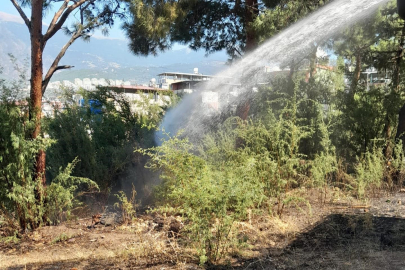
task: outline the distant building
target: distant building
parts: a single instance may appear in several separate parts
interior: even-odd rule
[[[369,67],[361,72],[359,83],[365,86],[368,91],[371,87],[377,87],[387,85],[391,83],[391,79],[390,78],[392,77],[390,73],[386,71],[380,71],[373,67]],[[349,86],[353,77],[354,72],[355,68],[353,66],[349,66],[348,71],[345,75],[345,79],[346,87],[350,87]]]
[[[54,114],[56,109],[57,110],[62,110],[63,108],[64,107],[62,102],[56,99],[57,100],[49,101],[44,101],[42,104],[42,114],[43,116],[52,117]]]
[[[74,84],[78,86],[79,87],[83,87],[83,81],[81,79],[77,78],[74,79]]]
[[[184,93],[190,93],[194,91],[197,84],[201,82],[206,81],[212,80],[216,76],[205,75],[198,73],[198,69],[196,68],[193,73],[168,72],[163,72],[165,73],[158,74],[159,78],[158,85],[159,88],[171,90],[177,94]]]
[[[95,86],[99,85],[99,82],[97,78],[93,78],[91,79],[91,83],[94,87]]]
[[[102,78],[98,80],[98,85],[95,86],[108,86],[108,83],[106,79]]]
[[[83,79],[83,83],[82,87],[85,89],[90,89],[92,86],[92,82],[89,78],[85,78]]]
[[[68,81],[50,83],[54,89],[58,89],[64,85],[72,88],[75,90],[82,88],[90,91],[95,90],[97,86],[102,86],[111,87],[112,90],[116,90],[124,95],[126,99],[133,102],[132,111],[144,110],[141,105],[144,101],[149,99],[149,104],[158,104],[160,107],[166,105],[171,99],[170,97],[171,93],[180,94],[187,93],[191,93],[197,90],[201,91],[201,102],[206,109],[212,111],[218,111],[220,107],[220,99],[223,103],[227,103],[228,98],[221,96],[214,90],[208,90],[206,84],[217,76],[205,75],[199,73],[198,68],[194,68],[193,73],[169,72],[158,74],[159,79],[151,79],[148,85],[132,85],[131,81],[115,80],[110,79],[84,78],[83,79],[75,78],[73,83]],[[51,115],[54,108],[62,109],[59,105],[51,104],[44,104],[44,114]],[[233,92],[229,95],[237,95],[238,84],[232,84]],[[78,105],[83,98],[79,95],[75,95],[74,98]],[[226,78],[222,77],[227,85],[230,86],[230,82],[232,78]]]

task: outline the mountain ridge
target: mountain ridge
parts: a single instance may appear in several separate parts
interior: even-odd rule
[[[81,74],[97,73],[106,76],[107,79],[120,79],[129,80],[133,79],[141,83],[145,83],[152,77],[164,71],[177,72],[186,72],[191,73],[195,67],[198,67],[200,72],[206,74],[214,74],[225,68],[226,54],[223,52],[216,53],[206,57],[204,51],[192,51],[187,48],[181,48],[176,50],[172,50],[162,53],[156,57],[152,56],[145,57],[133,55],[128,48],[128,44],[127,40],[92,37],[89,42],[78,40],[70,46],[65,55],[60,62],[60,65],[72,65],[75,69],[60,71],[52,80],[62,80],[71,78],[75,73],[78,78],[84,78]],[[3,69],[3,77],[10,78],[15,78],[19,74],[13,68],[9,58],[8,54],[14,55],[17,59],[20,65],[26,59],[29,63],[30,51],[30,43],[28,30],[23,22],[17,22],[18,15],[4,16],[8,13],[0,12],[0,62]],[[47,44],[43,55],[44,69],[47,70],[62,47],[69,38],[61,33],[57,33]],[[141,70],[150,71],[139,74],[131,73]]]

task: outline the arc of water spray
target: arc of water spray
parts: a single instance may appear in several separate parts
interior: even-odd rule
[[[310,45],[320,40],[324,40],[330,37],[344,27],[355,22],[363,19],[378,8],[381,4],[389,2],[389,0],[335,0],[329,4],[288,28],[279,34],[271,38],[257,49],[243,58],[238,64],[218,74],[218,77],[235,77],[244,72],[254,71],[258,65],[269,62],[271,67],[277,67],[281,62],[285,62],[292,58],[301,52],[306,50]],[[214,80],[208,85],[207,89],[214,89],[221,83],[221,80]]]
[[[237,78],[244,74],[248,74],[253,73],[261,67],[268,66],[271,68],[277,68],[281,63],[285,63],[306,50],[313,44],[321,40],[326,40],[343,28],[365,18],[373,12],[381,5],[391,0],[335,0],[320,9],[307,17],[301,20],[267,41],[253,52],[245,56],[241,61],[217,75],[217,79],[211,81],[203,88],[221,92],[230,91],[230,87],[223,87],[229,82],[229,78]],[[174,135],[179,128],[186,128],[186,130],[193,130],[187,135],[203,133],[204,129],[202,122],[206,113],[202,110],[192,110],[196,107],[196,102],[200,102],[199,98],[191,95],[182,100],[177,106],[166,114],[162,123],[162,128]],[[187,115],[187,121],[183,121],[183,126],[174,124]],[[239,98],[243,100],[243,93],[249,91],[249,87],[245,87],[240,93]],[[248,81],[243,83],[250,85]]]

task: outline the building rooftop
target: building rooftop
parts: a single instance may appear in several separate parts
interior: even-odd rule
[[[204,77],[214,78],[214,76],[209,75],[205,75],[198,73],[189,73],[173,72],[166,72],[158,74],[158,76],[183,76]]]
[[[164,89],[147,86],[137,85],[136,86],[130,85],[123,85],[119,86],[111,86],[108,88],[115,88],[120,89],[126,91],[145,91],[156,92],[161,91],[159,92],[165,91],[169,91],[166,89]]]
[[[173,72],[165,72],[157,75],[158,76],[179,76],[192,77],[209,78],[232,78],[230,77],[218,76],[210,75],[206,75],[199,73],[191,73]]]

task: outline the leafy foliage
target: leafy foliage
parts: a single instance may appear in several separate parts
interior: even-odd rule
[[[277,201],[277,214],[281,216],[285,205],[304,201],[302,197],[292,196],[288,192],[299,185],[300,169],[298,147],[300,139],[306,134],[295,124],[296,103],[291,102],[285,109],[278,119],[269,111],[270,121],[264,123],[260,122],[256,123],[243,121],[238,118],[230,118],[215,132],[205,137],[198,149],[185,138],[175,136],[163,142],[161,146],[148,149],[140,149],[136,151],[151,157],[147,167],[159,171],[163,184],[157,188],[156,194],[161,206],[168,206],[176,207],[189,222],[187,228],[191,242],[197,245],[201,262],[214,262],[224,255],[232,242],[232,228],[235,221],[246,219],[248,210],[265,204],[275,197]]]
[[[131,21],[124,23],[123,27],[131,41],[130,46],[133,53],[143,55],[156,54],[161,51],[167,50],[175,43],[187,44],[193,50],[203,49],[208,53],[225,50],[232,59],[240,58],[248,48],[248,43],[253,42],[256,47],[259,41],[274,35],[279,31],[328,1],[312,0],[298,1],[294,0],[236,1],[217,0],[213,1],[157,1],[151,0],[145,1],[133,0],[129,2],[132,17]],[[268,29],[278,29],[273,31]]]
[[[140,100],[131,102],[121,93],[112,92],[107,88],[100,88],[97,92],[84,93],[84,106],[79,105],[73,100],[71,92],[67,89],[67,100],[64,111],[55,111],[55,117],[48,119],[48,132],[51,138],[57,139],[56,143],[48,149],[47,155],[49,159],[48,164],[50,168],[48,172],[51,179],[58,174],[57,168],[64,166],[71,160],[77,157],[82,161],[76,166],[74,171],[75,175],[92,179],[97,182],[103,192],[109,189],[118,177],[131,163],[135,162],[135,156],[132,150],[136,145],[142,145],[149,146],[153,145],[153,133],[164,112],[164,107],[149,102],[149,96],[145,96]],[[90,105],[89,100],[98,100],[100,113],[94,113],[94,105]],[[169,100],[165,106],[169,106]]]
[[[247,160],[239,167],[232,167],[232,161],[228,164],[224,162],[218,165],[213,165],[192,153],[194,146],[186,139],[181,139],[177,136],[163,142],[161,146],[145,150],[137,150],[151,157],[148,167],[160,171],[163,182],[157,192],[157,196],[160,200],[160,205],[164,206],[168,204],[176,207],[190,222],[186,229],[189,233],[190,240],[196,245],[202,263],[209,261],[214,262],[223,256],[228,247],[233,221],[245,218],[247,209],[254,206],[260,199],[260,183],[255,179],[251,177],[251,173],[254,168],[254,161]]]
[[[46,196],[47,211],[46,215],[51,224],[56,224],[62,221],[64,217],[68,218],[71,214],[71,210],[75,206],[79,205],[80,203],[76,198],[78,191],[83,190],[83,186],[87,186],[87,190],[98,190],[98,185],[93,181],[87,178],[80,177],[76,177],[72,176],[73,171],[75,167],[80,161],[76,158],[72,162],[68,164],[65,169],[61,169],[58,175],[52,180],[51,184],[47,187],[46,192]]]
[[[264,1],[269,8],[264,10],[255,20],[253,26],[259,39],[260,43],[277,34],[287,27],[296,22],[300,19],[304,17],[313,11],[321,7],[325,4],[329,2],[329,0],[284,0],[278,1]]]
[[[32,124],[28,119],[26,112],[26,108],[19,106],[14,102],[10,102],[3,100],[0,105],[0,194],[0,204],[3,213],[18,220],[20,227],[24,230],[28,228],[35,229],[40,225],[49,223],[53,224],[57,223],[61,220],[60,216],[63,211],[68,214],[74,205],[74,195],[79,184],[87,184],[94,185],[94,183],[87,179],[74,177],[70,176],[76,161],[71,164],[68,164],[65,170],[61,171],[47,189],[43,190],[40,194],[46,194],[38,198],[38,189],[44,189],[39,179],[34,179],[34,162],[36,154],[39,149],[47,149],[54,141],[50,139],[45,139],[38,137],[35,139],[26,139],[28,131]]]

